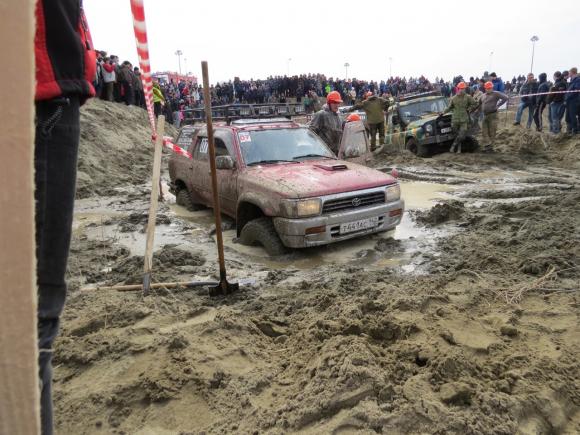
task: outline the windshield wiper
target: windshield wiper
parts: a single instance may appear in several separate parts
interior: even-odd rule
[[[320,157],[330,159],[335,159],[334,157],[326,156],[328,155],[314,154],[304,154],[306,155],[302,155],[293,157],[294,161],[295,160],[302,158],[306,158],[313,157],[313,158]]]
[[[262,160],[249,163],[246,165],[249,166],[261,164],[278,163],[282,162],[297,163],[292,160],[282,160],[273,159],[269,160]]]

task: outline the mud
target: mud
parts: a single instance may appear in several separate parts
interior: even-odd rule
[[[499,154],[442,155],[423,160],[407,154],[377,156],[376,166],[386,170],[396,164],[403,177],[402,188],[408,209],[398,230],[342,244],[300,252],[272,261],[257,247],[243,247],[235,242],[235,230],[225,230],[226,262],[231,279],[253,278],[252,283],[229,297],[210,298],[204,289],[160,290],[145,298],[137,293],[83,290],[78,287],[141,281],[144,235],[140,232],[147,215],[147,187],[124,185],[110,196],[96,196],[78,201],[69,273],[72,286],[54,356],[56,423],[58,433],[130,433],[145,434],[234,433],[568,434],[580,433],[580,293],[580,195],[576,141],[543,136],[549,147],[532,147],[536,133],[525,132],[516,142],[517,129],[500,131]],[[169,281],[217,278],[216,252],[210,211],[186,212],[167,194],[157,226],[154,281]]]

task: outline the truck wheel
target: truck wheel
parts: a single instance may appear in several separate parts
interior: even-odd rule
[[[424,145],[418,145],[417,148],[417,156],[420,157],[430,157],[431,155],[430,150],[428,146],[423,144]]]
[[[204,208],[200,204],[196,204],[191,200],[191,196],[186,188],[182,188],[177,192],[176,199],[176,203],[181,206],[185,207],[188,211],[198,211]]]
[[[271,256],[277,256],[282,255],[288,252],[288,249],[284,246],[277,233],[271,218],[265,217],[261,217],[248,222],[243,228],[239,239],[240,243],[249,246],[262,245],[266,251]]]
[[[415,140],[416,139],[411,138],[407,140],[406,145],[406,149],[410,151],[414,154],[417,154],[418,149],[417,148],[417,144]]]

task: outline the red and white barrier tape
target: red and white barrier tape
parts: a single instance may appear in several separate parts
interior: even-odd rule
[[[151,74],[150,61],[147,37],[145,14],[144,5],[144,0],[130,0],[131,9],[133,17],[133,24],[137,50],[145,99],[146,106],[152,131],[152,139],[155,140],[156,136],[156,130],[155,117],[153,107],[153,84]],[[180,147],[172,143],[170,137],[163,137],[163,146],[178,154],[182,155],[191,159],[191,154]]]

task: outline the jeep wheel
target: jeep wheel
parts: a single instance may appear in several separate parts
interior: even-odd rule
[[[191,196],[186,188],[182,188],[177,192],[176,199],[176,203],[181,206],[185,207],[188,211],[197,211],[203,209],[203,206],[199,204],[193,203]]]
[[[409,138],[406,143],[406,148],[414,154],[415,154],[419,157],[429,157],[430,155],[430,151],[427,145],[421,144],[417,144],[416,140],[413,138]]]
[[[240,243],[249,246],[262,245],[266,251],[271,256],[277,256],[282,255],[288,252],[288,249],[284,246],[277,233],[271,218],[265,217],[261,217],[248,222],[243,228],[239,239]]]

